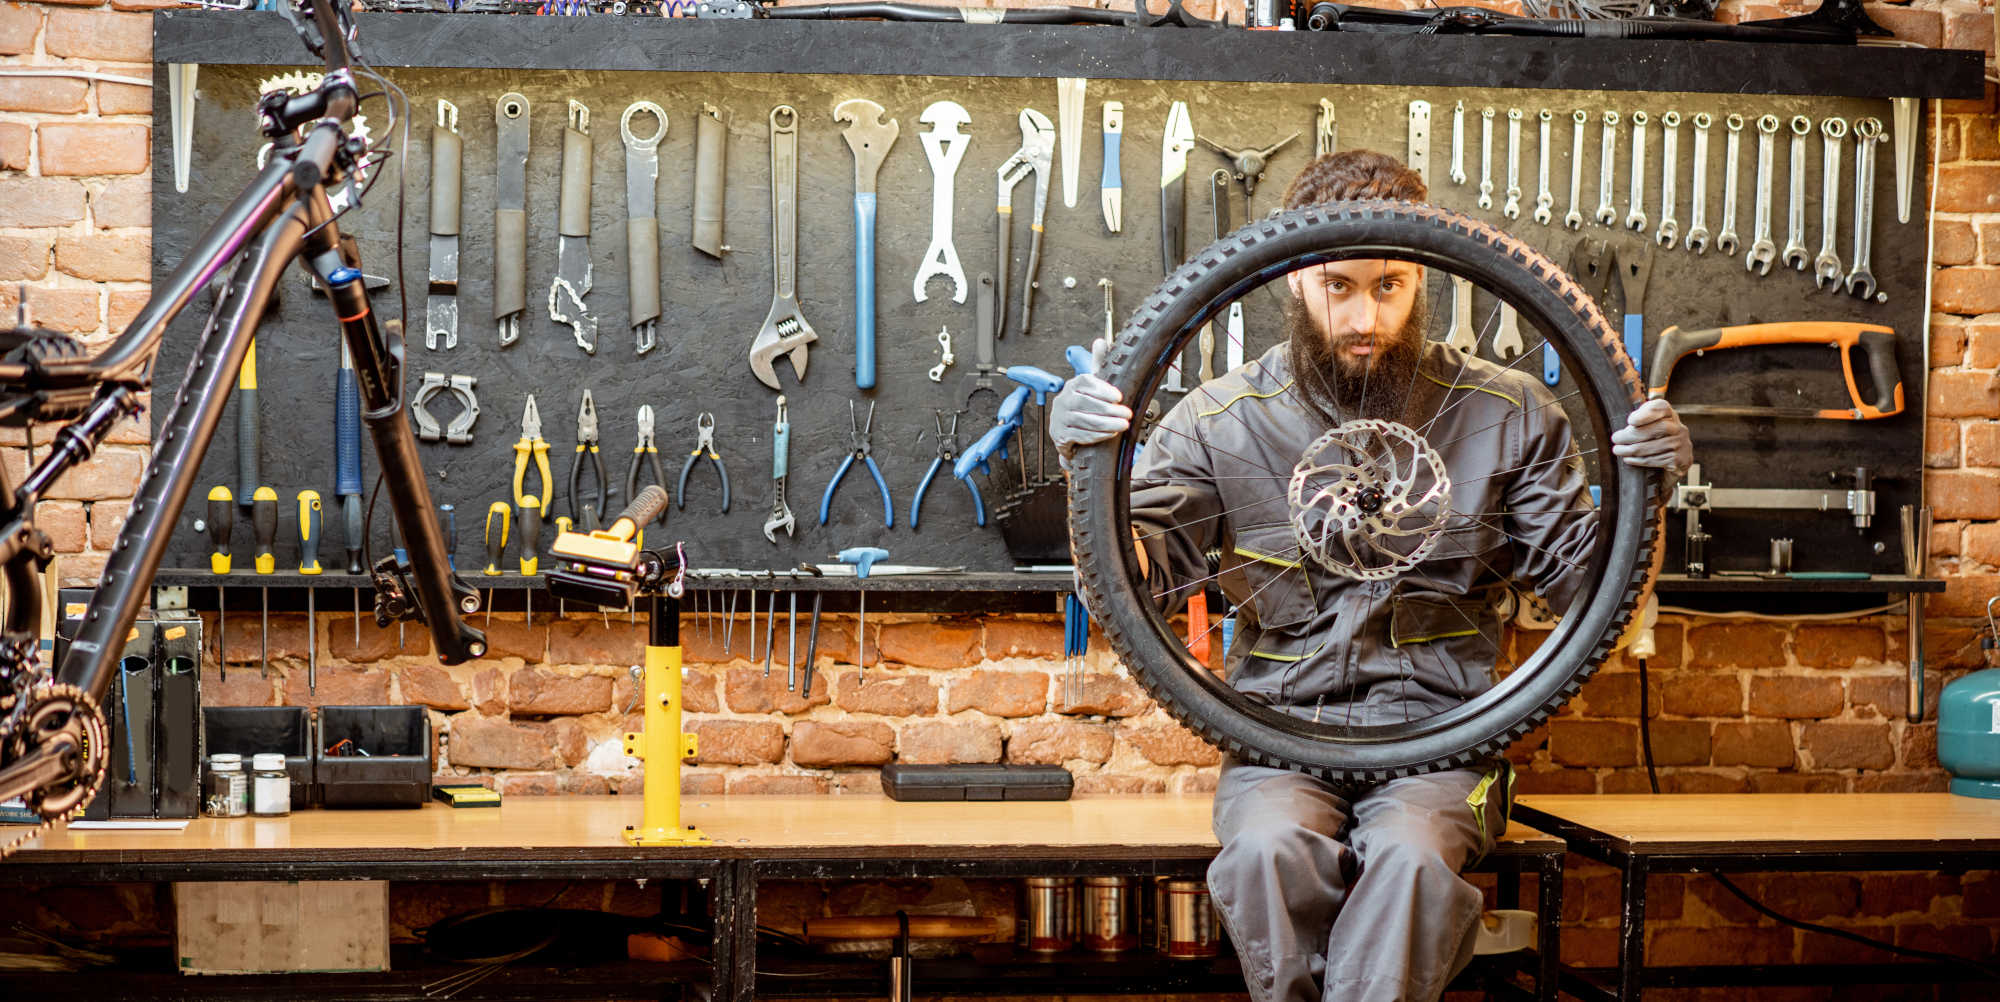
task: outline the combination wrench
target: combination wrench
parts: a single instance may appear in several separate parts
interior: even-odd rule
[[[1553,196],[1550,189],[1549,174],[1551,153],[1550,140],[1552,113],[1546,107],[1538,112],[1539,133],[1538,154],[1538,192],[1533,219],[1546,227],[1552,220]]]
[[[1655,236],[1657,245],[1670,248],[1677,242],[1679,235],[1679,224],[1676,218],[1679,137],[1682,118],[1678,110],[1669,110],[1662,115],[1662,214]]]
[[[1692,119],[1694,127],[1691,208],[1691,224],[1684,241],[1684,246],[1697,254],[1704,254],[1709,245],[1710,235],[1707,225],[1706,202],[1709,139],[1714,118],[1707,112],[1698,112]]]
[[[1819,252],[1813,261],[1816,286],[1823,289],[1830,288],[1839,289],[1842,284],[1842,265],[1836,250],[1838,208],[1840,189],[1840,170],[1842,159],[1842,142],[1849,130],[1846,120],[1833,115],[1823,120],[1821,126],[1823,141],[1822,185],[1822,240]]]
[[[626,151],[627,251],[630,313],[637,354],[643,355],[657,346],[657,323],[660,312],[659,226],[657,217],[658,145],[668,132],[667,114],[655,103],[642,100],[629,105],[620,118],[620,132]],[[630,127],[634,116],[640,112],[652,114],[659,127],[649,138],[637,136]]]
[[[1878,118],[1866,117],[1856,121],[1853,129],[1856,142],[1856,165],[1853,251],[1851,267],[1845,282],[1847,293],[1861,299],[1885,302],[1887,297],[1878,293],[1876,281],[1870,269],[1875,181],[1875,146],[1882,141],[1882,123]]]
[[[1758,119],[1758,156],[1754,214],[1755,220],[1754,240],[1746,257],[1746,270],[1754,270],[1761,276],[1767,275],[1777,252],[1772,233],[1772,175],[1774,171],[1775,135],[1781,123],[1775,115],[1767,114]]]
[[[1517,108],[1510,108],[1507,113],[1508,123],[1508,151],[1506,201],[1503,208],[1503,215],[1509,219],[1517,219],[1520,215],[1520,207],[1522,192],[1519,179],[1519,152],[1522,112]]]
[[[915,277],[914,300],[920,303],[927,301],[926,285],[932,277],[949,277],[953,283],[955,303],[965,303],[967,282],[955,248],[952,233],[955,202],[955,176],[969,144],[969,136],[960,131],[960,127],[969,124],[969,115],[961,105],[951,101],[937,101],[928,106],[918,120],[932,128],[919,134],[934,180],[932,231],[929,248]]]
[[[1727,131],[1724,160],[1724,198],[1722,226],[1716,238],[1716,247],[1719,253],[1733,256],[1741,245],[1736,228],[1737,216],[1738,164],[1740,157],[1740,139],[1746,121],[1740,113],[1730,113],[1725,120]]]
[[[1584,219],[1580,209],[1580,193],[1583,161],[1584,127],[1589,115],[1578,108],[1572,112],[1573,128],[1570,168],[1569,208],[1564,219],[1564,226],[1571,230],[1579,230]]]
[[[1789,154],[1789,183],[1787,219],[1788,237],[1782,258],[1784,264],[1802,271],[1807,267],[1809,259],[1805,241],[1805,220],[1804,205],[1806,136],[1812,132],[1812,121],[1801,114],[1790,119],[1791,136]]]
[[[1491,107],[1481,109],[1481,178],[1477,202],[1478,208],[1490,210],[1493,206],[1492,194],[1494,187],[1491,174],[1492,128],[1495,109]]]
[[[1465,110],[1463,101],[1457,101],[1454,106],[1452,124],[1451,157],[1449,175],[1451,182],[1456,185],[1464,185],[1468,179],[1464,166],[1464,130]]]
[[[1609,110],[1603,113],[1600,164],[1600,200],[1594,217],[1599,224],[1610,226],[1616,225],[1617,218],[1613,203],[1613,181],[1615,158],[1615,147],[1619,117],[1618,112]]]
[[[1645,150],[1645,132],[1649,119],[1646,112],[1640,110],[1632,112],[1632,158],[1630,172],[1630,207],[1625,220],[1625,226],[1634,232],[1643,233],[1647,225],[1647,216],[1643,209],[1643,197],[1646,165]]]

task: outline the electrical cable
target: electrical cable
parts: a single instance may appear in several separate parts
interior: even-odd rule
[[[1704,872],[1747,906],[1765,917],[1800,930],[1828,935],[1898,955],[1963,966],[1989,981],[2000,982],[2000,969],[1965,957],[1897,945],[1843,929],[1797,919],[1782,914],[1756,900],[1721,872],[1689,871],[1699,873]],[[1639,718],[1642,755],[1651,792],[1657,796],[1661,791],[1651,744],[1647,659],[1638,659],[1639,691]]]

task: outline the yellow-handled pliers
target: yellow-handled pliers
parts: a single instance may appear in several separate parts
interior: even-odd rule
[[[542,436],[540,417],[534,397],[530,395],[527,400],[522,421],[521,437],[513,446],[515,457],[512,484],[514,501],[517,506],[529,506],[530,496],[524,492],[525,476],[531,456],[540,477],[541,485],[539,493],[532,495],[537,507],[546,507],[547,501],[551,496],[552,478],[548,456],[550,445]]]

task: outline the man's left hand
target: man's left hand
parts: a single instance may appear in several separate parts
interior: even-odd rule
[[[1692,442],[1686,427],[1670,404],[1663,399],[1650,399],[1631,412],[1626,426],[1612,434],[1613,453],[1629,465],[1667,470],[1670,475],[1677,475],[1690,467],[1693,460]]]

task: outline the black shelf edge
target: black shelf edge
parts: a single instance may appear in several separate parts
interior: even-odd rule
[[[1897,575],[1876,575],[1866,579],[1837,580],[1773,578],[1739,576],[1692,578],[1682,574],[1661,574],[1654,589],[1662,593],[1776,593],[1799,594],[1840,593],[1886,593],[1890,594],[1941,593],[1946,590],[1946,581],[1934,578],[1919,578]]]
[[[814,576],[807,572],[776,571],[725,575],[705,575],[692,568],[686,581],[689,591],[765,590],[847,592],[901,592],[1062,593],[1075,589],[1072,572],[972,572],[953,574],[878,574],[862,580],[849,576]],[[306,575],[291,570],[269,574],[239,573],[216,575],[204,569],[162,568],[154,574],[153,587],[252,589],[358,589],[373,593],[368,577],[341,573]],[[466,584],[478,590],[546,591],[541,577],[510,573],[490,578],[475,570],[458,574]]]
[[[1024,77],[1551,89],[1886,97],[1978,98],[1983,95],[1983,54],[1969,50],[1701,41],[1582,39],[1024,25],[983,25],[850,21],[564,18],[374,13],[357,15],[362,52],[379,68],[416,67],[485,69],[783,73],[963,77]],[[154,60],[159,63],[315,66],[285,20],[275,13],[163,10],[154,15]]]

